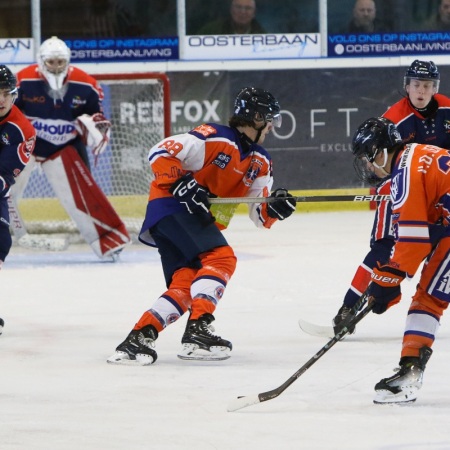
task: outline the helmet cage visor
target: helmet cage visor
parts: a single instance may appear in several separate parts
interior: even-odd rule
[[[280,113],[281,112],[272,113],[268,113],[264,114],[259,112],[256,112],[254,116],[254,121],[257,123],[263,122],[266,123],[272,123],[273,127],[277,128],[281,127],[282,121],[282,117]]]
[[[378,185],[382,179],[375,174],[374,167],[373,163],[364,155],[359,156],[355,156],[353,163],[354,169],[356,173],[358,178],[362,181],[374,186]]]

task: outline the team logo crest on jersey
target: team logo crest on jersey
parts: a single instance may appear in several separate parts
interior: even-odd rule
[[[209,125],[203,124],[193,129],[193,132],[195,132],[202,135],[202,136],[207,137],[211,135],[212,134],[216,134],[217,132],[217,130],[213,127]]]
[[[72,100],[71,108],[75,109],[80,107],[86,104],[87,102],[86,100],[82,99],[78,96],[74,96]]]
[[[243,181],[246,186],[251,186],[255,180],[258,176],[262,168],[262,161],[261,161],[257,159],[253,159],[248,170],[244,177]]]
[[[1,138],[2,142],[6,145],[10,145],[9,135],[7,133],[3,133],[5,134],[2,134]]]

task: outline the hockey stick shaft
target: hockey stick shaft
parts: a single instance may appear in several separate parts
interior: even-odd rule
[[[272,390],[257,394],[257,395],[246,397],[239,397],[228,404],[228,411],[235,411],[251,405],[274,399],[281,394],[311,367],[340,340],[348,333],[350,329],[360,322],[373,308],[373,304],[371,302],[347,324],[324,346],[315,354],[298,370],[280,386]],[[360,298],[358,302],[355,306],[355,310],[359,307],[367,302],[367,295],[365,292]]]
[[[293,199],[298,203],[323,202],[359,202],[382,201],[390,200],[390,195],[340,195],[330,196],[324,195],[322,196],[294,196]],[[280,200],[280,198],[274,197],[236,197],[222,198],[216,197],[218,198],[208,198],[210,204],[217,204],[256,203],[268,203]]]

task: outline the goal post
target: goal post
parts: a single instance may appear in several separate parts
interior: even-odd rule
[[[105,115],[112,123],[111,138],[107,149],[96,160],[92,154],[89,155],[92,175],[102,190],[107,196],[133,237],[138,233],[144,217],[152,174],[147,158],[149,150],[153,145],[171,133],[170,102],[170,84],[167,75],[163,73],[94,74],[104,92],[103,106]],[[76,226],[70,219],[55,196],[42,171],[37,163],[32,171],[29,181],[19,202],[19,208],[28,233],[37,234],[66,233],[77,234]]]

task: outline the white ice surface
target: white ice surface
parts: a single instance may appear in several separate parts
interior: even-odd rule
[[[234,343],[231,359],[220,362],[188,362],[176,358],[185,324],[185,316],[162,332],[157,342],[158,362],[148,367],[112,366],[105,362],[142,314],[165,289],[157,251],[137,243],[125,250],[119,263],[100,262],[86,245],[74,246],[61,253],[36,252],[13,247],[0,275],[0,315],[6,322],[0,341],[0,450],[160,450],[209,450],[372,449],[383,450],[450,449],[450,330],[445,315],[417,402],[408,406],[381,406],[372,404],[374,384],[384,377],[390,376],[399,359],[405,316],[417,279],[403,283],[404,301],[380,317],[370,313],[359,325],[356,334],[337,344],[278,398],[229,413],[226,405],[237,396],[257,394],[280,386],[328,341],[303,334],[297,323],[299,317],[327,325],[336,312],[356,268],[367,251],[373,212],[300,213],[268,230],[257,230],[246,216],[236,216],[226,234],[238,257],[238,267],[215,314],[216,332]]]

